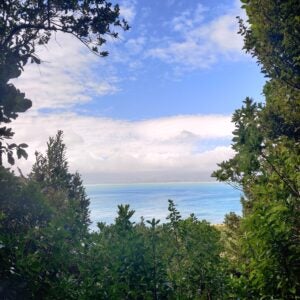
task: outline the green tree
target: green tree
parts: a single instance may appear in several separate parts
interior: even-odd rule
[[[220,164],[220,169],[213,174],[220,180],[232,182],[242,187],[245,195],[242,199],[244,217],[241,221],[240,241],[242,249],[239,260],[243,260],[245,265],[240,282],[240,287],[244,286],[243,297],[256,299],[263,296],[287,299],[293,299],[300,286],[296,279],[299,272],[299,188],[300,179],[298,167],[300,163],[299,148],[299,143],[295,141],[293,137],[280,134],[270,129],[274,126],[264,117],[268,112],[265,106],[255,104],[248,99],[242,109],[236,111],[233,118],[237,128],[234,133],[233,144],[236,154],[231,160]]]
[[[151,283],[152,269],[152,265],[149,258],[146,237],[148,237],[135,223],[131,221],[134,211],[129,209],[129,205],[118,205],[118,214],[114,224],[110,225],[106,225],[102,223],[98,224],[100,231],[91,235],[91,242],[89,246],[87,263],[83,268],[82,272],[84,279],[83,288],[89,299],[152,299],[153,286]]]
[[[262,1],[258,0],[241,0],[244,8],[247,14],[248,23],[244,22],[240,19],[240,32],[244,38],[244,49],[258,60],[262,67],[263,73],[270,78],[277,79],[293,88],[300,89],[300,51],[299,47],[300,41],[300,6],[299,1],[295,0],[280,1],[266,0]]]
[[[81,179],[78,173],[73,174],[69,172],[68,163],[66,157],[66,146],[63,142],[63,132],[59,130],[55,137],[50,137],[47,146],[46,156],[40,153],[36,153],[36,161],[32,168],[30,176],[31,179],[39,183],[44,193],[51,198],[51,205],[55,208],[58,213],[62,213],[65,208],[67,210],[72,207],[77,218],[78,225],[86,230],[90,223],[89,216],[89,200],[87,196]]]
[[[80,266],[85,259],[86,243],[88,236],[89,214],[88,207],[89,201],[86,195],[79,175],[68,173],[68,166],[65,156],[65,146],[62,141],[62,132],[59,132],[55,138],[50,138],[48,145],[48,151],[46,156],[38,155],[39,162],[29,178],[17,177],[7,169],[0,167],[0,294],[0,298],[17,299],[78,299],[80,292]]]
[[[169,210],[168,223],[163,225],[163,231],[161,239],[161,245],[162,257],[166,264],[167,277],[171,290],[171,299],[222,299],[225,295],[225,273],[223,269],[223,261],[220,255],[222,250],[220,242],[220,232],[206,221],[200,221],[193,215],[186,219],[182,219],[173,201],[169,199]]]
[[[241,31],[245,39],[245,49],[254,55],[262,65],[262,70],[270,79],[264,87],[265,104],[258,104],[249,98],[244,101],[243,107],[235,112],[232,119],[236,126],[233,141],[233,148],[236,153],[233,158],[219,165],[220,169],[212,174],[219,180],[228,182],[243,189],[244,195],[242,199],[243,215],[238,227],[234,232],[227,230],[227,235],[234,233],[234,241],[240,249],[240,254],[234,253],[233,273],[232,282],[236,292],[236,297],[251,299],[296,299],[300,292],[299,278],[300,274],[300,235],[299,211],[300,195],[300,136],[299,132],[300,124],[299,57],[300,49],[299,45],[300,33],[299,29],[300,11],[299,1],[269,1],[243,0],[243,5],[249,18],[247,27],[241,21]],[[228,244],[227,252],[233,254]]]
[[[114,38],[118,38],[118,28],[128,30],[128,25],[125,21],[120,19],[120,13],[119,6],[105,0],[67,1],[69,0],[44,0],[40,1],[34,0],[4,0],[0,2],[0,124],[4,123],[6,124],[17,118],[19,113],[24,112],[30,108],[32,104],[30,100],[10,82],[11,79],[19,77],[24,67],[28,62],[40,64],[41,60],[36,56],[36,47],[39,45],[46,45],[49,41],[53,33],[60,32],[74,36],[94,53],[100,56],[105,56],[109,53],[100,50],[101,46],[106,42],[108,36]],[[5,126],[0,128],[0,165],[2,165],[2,155],[7,153],[8,163],[14,164],[13,154],[16,149],[18,157],[26,157],[25,144],[9,144],[3,141],[12,138],[13,134],[12,129]]]
[[[52,210],[48,205],[37,184],[16,176],[3,167],[0,167],[0,267],[0,297],[4,299],[19,299],[18,295],[28,296],[24,289],[27,284],[27,280],[20,273],[17,263],[17,259],[20,249],[24,244],[24,237],[34,228],[39,228],[46,227],[52,215]]]
[[[154,217],[151,221],[147,220],[146,222],[151,226],[150,229],[150,233],[148,229],[147,231],[151,234],[149,234],[150,238],[150,259],[152,263],[152,266],[150,270],[151,273],[149,282],[150,288],[152,291],[152,299],[156,300],[160,299],[163,295],[161,292],[161,288],[158,288],[163,286],[163,282],[165,278],[165,274],[163,266],[159,257],[158,249],[159,237],[157,229],[157,225],[159,224],[160,220],[156,220]]]

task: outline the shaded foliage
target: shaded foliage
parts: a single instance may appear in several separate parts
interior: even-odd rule
[[[244,38],[244,49],[257,59],[262,68],[262,72],[270,78],[278,80],[285,85],[298,90],[300,89],[300,52],[299,48],[300,40],[300,5],[298,0],[277,1],[269,0],[241,0],[247,15],[247,23],[240,19],[240,32]]]
[[[63,210],[72,207],[79,223],[87,230],[88,225],[90,224],[89,215],[89,200],[84,189],[80,175],[77,173],[73,174],[69,172],[68,165],[66,158],[66,147],[63,141],[63,132],[59,130],[55,137],[50,137],[47,146],[46,155],[36,152],[36,161],[32,168],[32,171],[30,177],[41,186],[43,193],[49,196],[53,195],[52,198],[51,203],[59,212],[63,212]]]
[[[143,222],[136,224],[132,223],[130,219],[134,212],[130,210],[128,205],[120,205],[115,223],[111,225],[98,224],[100,231],[92,234],[92,242],[89,246],[88,255],[90,259],[84,270],[84,282],[85,294],[91,298],[100,297],[100,299],[203,299],[222,298],[225,294],[225,276],[223,276],[223,264],[220,256],[221,248],[219,241],[219,231],[204,221],[198,221],[194,216],[185,220],[177,219],[176,224],[172,221],[159,226],[159,220],[152,219],[146,222],[149,226]],[[171,200],[170,202],[170,216],[179,214]]]
[[[244,215],[237,227],[225,230],[225,252],[231,263],[233,295],[245,299],[296,299],[300,294],[300,255],[300,225],[299,221],[300,195],[300,145],[299,141],[300,115],[299,41],[300,35],[299,26],[300,10],[299,1],[270,1],[242,0],[249,19],[247,26],[241,22],[241,32],[245,39],[245,49],[258,59],[262,66],[262,70],[271,80],[265,84],[263,92],[265,97],[265,104],[256,103],[247,97],[243,107],[235,112],[232,119],[236,126],[233,141],[233,149],[237,152],[233,158],[220,164],[219,169],[212,174],[219,180],[228,182],[244,190],[242,201]],[[237,252],[233,250],[232,244],[236,245]]]

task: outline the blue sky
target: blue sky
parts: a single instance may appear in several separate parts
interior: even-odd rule
[[[123,4],[132,11],[128,18],[131,25],[131,30],[121,35],[121,41],[112,47],[107,47],[111,52],[111,56],[115,55],[116,48],[121,60],[114,63],[120,80],[118,84],[119,92],[112,95],[94,97],[92,101],[80,107],[96,113],[110,117],[134,120],[148,118],[152,118],[182,114],[231,114],[233,110],[240,106],[241,100],[250,95],[256,99],[261,100],[261,90],[264,80],[255,62],[241,51],[242,39],[239,35],[233,36],[237,30],[237,24],[235,16],[244,14],[238,9],[239,3],[231,1],[204,1],[128,1]],[[219,48],[224,49],[211,49],[217,45],[209,46],[202,56],[196,53],[207,44],[207,36],[192,40],[197,43],[196,51],[186,49],[186,56],[180,52],[177,59],[175,53],[168,54],[167,48],[171,45],[178,45],[186,43],[187,37],[192,31],[215,23],[228,15],[232,22],[228,26],[231,31],[228,37]],[[166,57],[150,54],[159,49],[166,52]],[[174,60],[167,56],[175,55]],[[122,62],[123,54],[127,58]],[[185,63],[185,58],[191,61]],[[222,28],[219,28],[221,34]],[[132,52],[131,56],[128,52]]]
[[[33,161],[34,150],[43,151],[48,136],[60,129],[64,129],[71,168],[79,171],[87,182],[183,181],[197,181],[210,180],[210,174],[216,167],[216,163],[233,156],[230,143],[233,126],[230,122],[233,111],[241,106],[242,100],[248,95],[259,101],[263,100],[261,93],[264,79],[256,62],[242,51],[242,38],[237,33],[238,28],[236,16],[245,17],[237,1],[151,0],[126,0],[120,2],[121,12],[132,27],[128,32],[121,32],[118,40],[108,41],[105,47],[111,54],[106,58],[99,58],[92,54],[76,40],[68,36],[55,35],[47,46],[37,50],[43,62],[40,66],[28,65],[20,78],[14,82],[33,102],[33,108],[15,122],[16,140],[27,141],[30,146],[30,156],[27,162],[19,162],[21,167],[28,171]]]

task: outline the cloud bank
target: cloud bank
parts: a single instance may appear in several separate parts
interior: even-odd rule
[[[65,134],[65,139],[70,166],[73,171],[78,170],[83,176],[87,183],[128,182],[186,181],[205,181],[210,180],[210,174],[215,169],[217,163],[232,156],[233,152],[230,148],[229,143],[233,126],[228,116],[217,116],[213,115],[203,116],[178,116],[140,121],[128,121],[86,116],[81,116],[71,113],[56,115],[39,116],[29,115],[20,117],[14,124],[16,134],[15,138],[17,142],[29,141],[29,160],[18,161],[18,164],[25,173],[29,172],[34,159],[35,149],[44,153],[47,137],[55,135],[58,129],[62,129]]]

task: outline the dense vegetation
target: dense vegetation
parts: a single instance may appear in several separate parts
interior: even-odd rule
[[[300,287],[299,283],[300,273],[300,167],[300,79],[299,75],[300,65],[300,1],[276,1],[242,0],[249,19],[249,28],[241,21],[240,30],[245,39],[245,49],[258,59],[263,71],[269,79],[264,88],[265,103],[255,103],[251,98],[246,98],[243,107],[235,112],[232,119],[236,126],[233,141],[233,148],[237,153],[231,160],[221,163],[220,169],[213,174],[217,179],[237,185],[243,189],[245,197],[242,201],[245,216],[237,222],[234,235],[240,252],[231,258],[238,261],[234,270],[241,275],[234,280],[240,296],[247,299],[293,299],[300,296]]]
[[[245,50],[255,56],[269,79],[264,88],[265,103],[256,103],[247,97],[243,106],[234,113],[233,118],[236,128],[234,132],[233,147],[237,154],[230,160],[222,163],[213,175],[219,180],[228,182],[243,190],[243,217],[228,213],[222,227],[215,227],[204,221],[199,221],[192,215],[186,219],[182,219],[173,202],[169,199],[169,217],[164,225],[157,219],[132,222],[131,218],[134,213],[128,205],[120,205],[114,224],[108,225],[99,222],[97,232],[89,232],[89,202],[79,174],[73,174],[69,172],[62,132],[49,139],[46,154],[36,153],[36,160],[29,177],[17,176],[10,170],[0,165],[0,299],[300,299],[300,226],[299,221],[300,197],[300,145],[299,141],[300,115],[299,63],[300,59],[300,1],[243,0],[243,6],[247,13],[249,22],[240,21],[240,32],[245,38]],[[41,37],[46,44],[49,31],[44,37],[34,30],[38,26],[48,26],[46,8],[43,1],[1,1],[0,6],[0,51],[0,123],[8,123],[32,104],[23,94],[8,83],[9,79],[19,75],[29,58],[34,60],[34,46]],[[2,127],[0,131],[0,154],[6,154],[10,163],[14,162],[14,149],[18,157],[26,157],[25,144],[4,144],[4,140],[12,136],[10,128]],[[53,1],[49,9],[52,17],[63,16],[60,10],[86,12],[93,1]],[[106,9],[98,17],[107,13],[106,30],[110,24],[122,25],[118,19],[118,7],[112,9],[108,2],[98,0]],[[84,19],[87,23],[81,27],[70,20],[61,19],[63,26],[73,26],[84,39],[88,37],[91,20]],[[27,18],[27,24],[32,24],[32,20],[41,20],[28,31],[13,31],[18,28],[19,14]],[[6,18],[5,11],[9,4],[14,18]],[[28,10],[22,15],[20,11],[24,3],[28,3]],[[7,41],[20,35],[20,47],[13,41]],[[31,47],[24,46],[29,39]],[[11,58],[16,59],[14,64],[9,63]],[[24,60],[19,56],[27,54]]]

